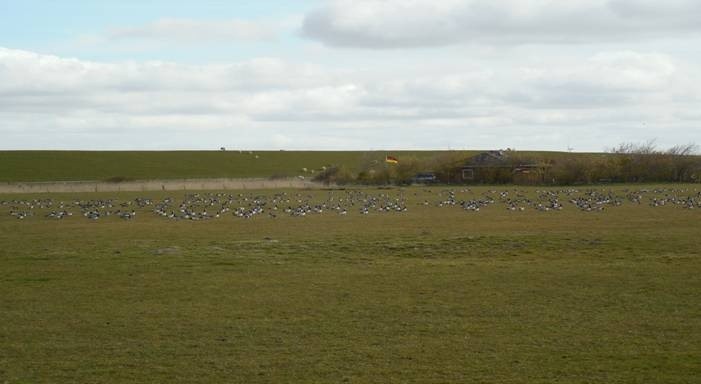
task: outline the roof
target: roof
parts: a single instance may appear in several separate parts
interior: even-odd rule
[[[530,163],[515,163],[510,157],[508,151],[500,151],[487,151],[473,157],[467,162],[463,168],[515,168],[520,170],[538,168],[542,168],[542,165]]]
[[[473,157],[467,162],[466,167],[483,167],[490,166],[488,167],[501,166],[511,166],[508,162],[508,155],[503,151],[487,151]]]

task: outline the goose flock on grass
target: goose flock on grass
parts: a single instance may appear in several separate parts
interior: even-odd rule
[[[173,220],[201,221],[231,217],[238,219],[293,217],[303,217],[325,215],[345,216],[350,215],[401,214],[414,209],[438,209],[457,208],[465,211],[476,212],[497,207],[513,212],[532,210],[543,212],[555,212],[572,209],[587,212],[598,212],[624,205],[639,207],[675,207],[687,209],[701,209],[701,194],[698,190],[665,188],[632,190],[572,189],[525,191],[518,188],[477,192],[464,188],[460,189],[388,190],[337,190],[320,193],[283,192],[267,194],[195,193],[185,195],[181,198],[168,197],[161,199],[142,197],[124,201],[112,199],[79,200],[29,199],[0,200],[0,206],[8,210],[10,216],[20,220],[36,217],[62,221],[73,217],[83,217],[94,221],[115,218],[128,221],[147,215]]]

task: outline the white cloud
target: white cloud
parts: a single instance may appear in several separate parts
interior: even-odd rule
[[[566,107],[575,108],[608,107],[650,103],[665,98],[671,98],[677,90],[677,86],[682,80],[677,77],[676,65],[670,57],[660,54],[644,54],[628,51],[600,53],[580,63],[576,63],[566,67],[556,67],[526,68],[521,70],[522,82],[526,87],[510,96],[515,103],[540,108],[561,108]]]
[[[308,14],[304,21],[302,34],[330,46],[373,48],[395,48],[443,46],[461,43],[512,44],[591,43],[638,40],[701,33],[701,2],[693,0],[652,1],[648,0],[442,0],[333,0],[324,6]]]
[[[397,148],[528,147],[543,149],[563,149],[564,138],[578,139],[574,148],[596,150],[617,144],[620,135],[628,140],[658,138],[661,145],[666,145],[665,136],[670,135],[670,144],[701,140],[699,115],[690,112],[699,99],[699,68],[665,54],[628,51],[601,52],[583,60],[577,58],[489,67],[476,64],[457,67],[449,71],[428,67],[412,72],[397,70],[384,76],[351,67],[337,69],[268,58],[225,64],[189,65],[166,62],[102,63],[0,48],[0,148],[210,148],[227,147],[340,149]],[[634,136],[637,128],[643,137]]]
[[[144,25],[129,27],[113,28],[107,32],[107,39],[112,40],[141,39],[163,42],[188,43],[200,43],[210,41],[228,42],[237,41],[252,41],[271,40],[275,38],[280,27],[271,22],[240,20],[205,20],[179,19],[161,19]]]

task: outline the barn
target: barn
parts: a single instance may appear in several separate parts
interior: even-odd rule
[[[512,151],[487,151],[470,158],[461,169],[461,178],[464,183],[489,184],[504,184],[509,183],[530,185],[544,183],[547,169],[547,165],[522,161],[512,156]]]

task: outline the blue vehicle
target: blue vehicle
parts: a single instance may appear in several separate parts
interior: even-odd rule
[[[435,174],[431,172],[422,172],[424,173],[419,173],[412,179],[413,183],[418,184],[432,184],[438,182],[438,180]]]

